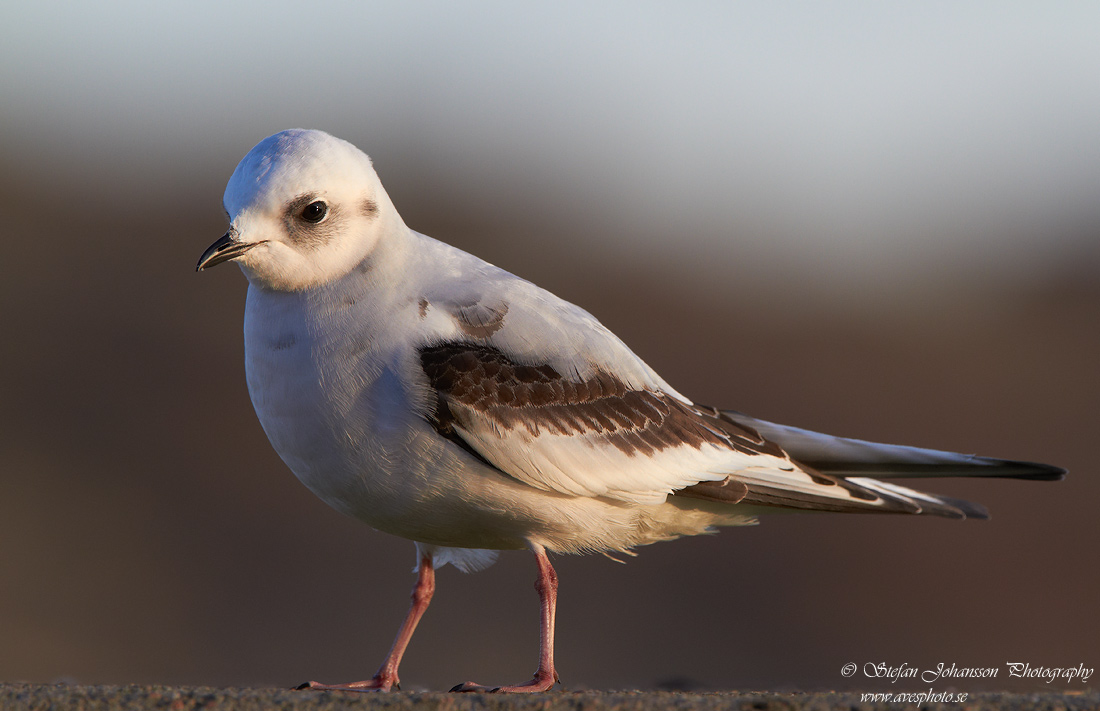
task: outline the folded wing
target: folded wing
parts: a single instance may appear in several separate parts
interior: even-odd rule
[[[426,335],[426,343],[418,349],[419,363],[433,397],[431,411],[425,414],[441,434],[500,472],[539,489],[574,496],[607,497],[633,503],[660,504],[670,495],[722,503],[821,511],[923,513],[954,517],[988,517],[980,505],[914,490],[883,479],[947,476],[994,476],[1037,479],[1059,479],[1065,472],[1055,467],[840,438],[763,421],[738,413],[696,405],[673,390],[591,315],[518,279],[494,282],[492,272],[463,299],[431,297],[421,302],[422,314],[438,308],[452,327]],[[499,293],[487,297],[489,284]]]

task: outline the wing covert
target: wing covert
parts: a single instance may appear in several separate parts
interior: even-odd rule
[[[766,445],[712,426],[698,409],[663,391],[631,388],[609,372],[598,371],[585,378],[571,378],[549,365],[518,362],[494,346],[470,342],[446,342],[419,349],[421,365],[437,398],[433,422],[443,434],[457,436],[468,449],[507,474],[537,488],[580,496],[608,496],[634,502],[659,503],[671,492],[704,481],[719,481],[740,468],[757,464],[760,456],[783,455],[777,448],[765,454]]]

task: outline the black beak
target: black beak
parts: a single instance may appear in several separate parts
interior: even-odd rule
[[[241,242],[234,239],[235,232],[230,230],[206,249],[199,259],[196,268],[197,272],[235,258],[261,243],[257,242]]]

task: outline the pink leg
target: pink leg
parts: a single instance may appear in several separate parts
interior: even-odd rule
[[[312,681],[301,684],[297,689],[368,691],[388,691],[392,688],[399,688],[398,668],[406,648],[420,619],[431,601],[435,588],[434,571],[430,557],[423,557],[420,563],[417,582],[412,593],[412,601],[406,617],[399,631],[387,658],[372,679],[364,681],[329,685]]]
[[[521,693],[540,692],[549,690],[559,681],[553,658],[554,636],[558,582],[557,576],[542,546],[533,547],[539,572],[535,588],[540,597],[541,613],[540,658],[538,669],[531,681],[520,685],[496,687],[485,686],[470,682],[461,683],[450,690],[454,692],[480,692]]]

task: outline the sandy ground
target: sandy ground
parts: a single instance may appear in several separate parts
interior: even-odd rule
[[[366,694],[319,692],[296,692],[292,690],[147,686],[95,686],[0,684],[0,707],[6,711],[59,708],[84,711],[124,709],[169,709],[176,711],[195,709],[223,709],[232,710],[377,708],[395,711],[489,711],[495,709],[601,711],[640,711],[646,709],[670,709],[689,711],[748,709],[756,711],[805,710],[822,711],[836,709],[867,711],[878,709],[983,709],[1045,711],[1082,711],[1100,708],[1100,692],[1024,694],[993,693],[971,694],[965,702],[864,702],[857,693],[798,693],[732,692],[700,693],[632,691],[563,691],[525,696],[400,692],[385,694]]]

